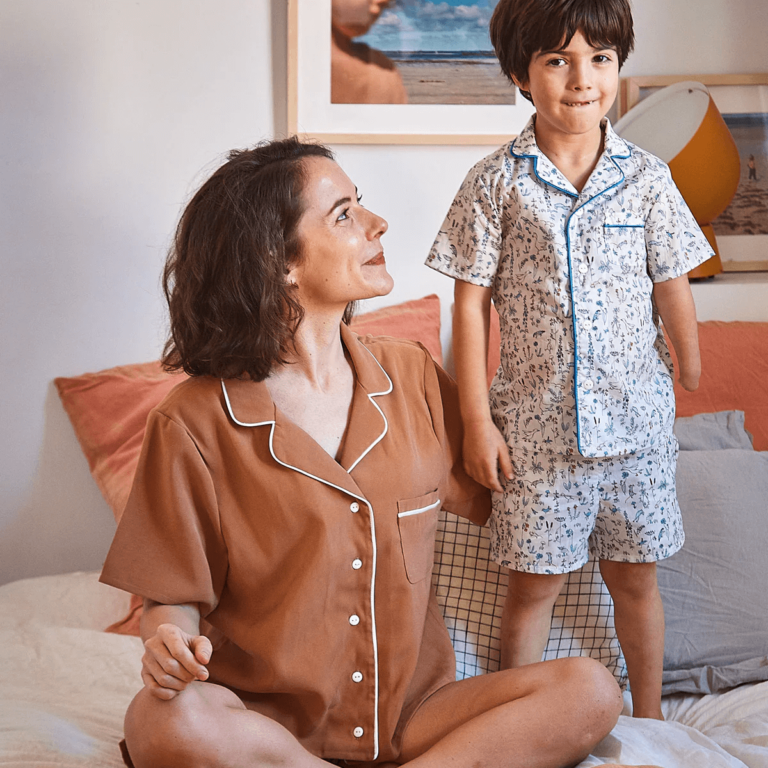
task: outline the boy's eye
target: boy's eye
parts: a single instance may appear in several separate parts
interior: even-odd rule
[[[550,66],[557,67],[561,66],[565,64],[565,60],[561,57],[557,57],[551,59],[547,61],[547,65]]]
[[[607,63],[611,61],[611,56],[608,54],[599,54],[594,57],[594,61],[597,63]]]

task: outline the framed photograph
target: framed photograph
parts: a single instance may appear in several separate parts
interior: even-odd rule
[[[697,81],[707,86],[737,145],[741,163],[741,173],[738,188],[729,206],[713,223],[724,272],[768,271],[768,73],[740,75],[682,75],[624,78],[621,83],[619,111],[622,115],[655,90],[681,81]]]
[[[497,0],[463,0],[459,7],[441,0],[288,0],[288,131],[328,143],[390,144],[502,144],[521,131],[534,109],[502,73],[488,37],[488,23]]]

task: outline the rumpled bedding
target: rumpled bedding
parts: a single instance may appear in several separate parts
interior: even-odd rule
[[[118,747],[124,712],[141,685],[140,674],[142,648],[139,638],[105,633],[102,629],[124,615],[128,607],[129,596],[97,582],[97,573],[76,573],[23,580],[0,587],[0,646],[3,660],[0,675],[0,765],[16,768],[123,768]],[[614,730],[579,767],[590,768],[611,762],[657,765],[670,768],[768,768],[768,683],[760,683],[713,695],[674,694],[663,699],[666,723],[622,717]]]

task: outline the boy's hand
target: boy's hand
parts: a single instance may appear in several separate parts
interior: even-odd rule
[[[144,643],[145,651],[142,661],[142,680],[153,695],[163,700],[172,700],[194,680],[205,681],[208,677],[208,671],[205,665],[209,662],[213,651],[210,640],[203,635],[191,636],[174,624],[162,624],[157,627],[156,633]]]
[[[494,491],[503,492],[503,487],[499,477],[500,473],[507,479],[513,478],[513,470],[506,441],[493,422],[489,420],[482,420],[464,425],[463,460],[465,471],[477,482]]]

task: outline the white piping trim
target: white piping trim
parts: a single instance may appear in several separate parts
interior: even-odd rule
[[[379,667],[375,605],[375,583],[377,564],[377,546],[374,515],[372,506],[368,500],[348,490],[299,468],[282,461],[276,455],[273,448],[273,438],[276,426],[274,420],[255,423],[248,423],[240,422],[233,414],[224,380],[220,381],[229,413],[234,422],[240,426],[251,427],[270,425],[269,448],[271,456],[278,464],[324,484],[361,501],[368,507],[371,530],[373,561],[370,594],[372,643],[374,659],[374,751],[373,760],[377,759],[379,752]],[[388,424],[383,412],[379,410],[385,422],[385,432],[370,446],[369,451],[386,433]],[[393,385],[390,380],[390,392]]]
[[[437,506],[442,502],[439,499],[435,502],[427,506],[418,509],[400,512],[398,514],[398,518],[401,518],[418,514],[425,512]]]
[[[223,379],[221,379],[221,385],[227,408],[230,416],[234,422],[240,426],[247,427],[255,427],[270,424],[274,425],[274,420],[268,420],[263,422],[251,423],[247,423],[239,421],[234,414],[228,394],[228,392]]]
[[[350,466],[347,472],[350,474],[359,463],[383,438],[387,434],[388,428],[388,422],[382,410],[373,399],[375,397],[390,394],[393,390],[393,385],[392,381],[378,360],[372,352],[363,346],[363,349],[370,354],[373,359],[377,364],[389,383],[388,389],[384,391],[373,393],[367,395],[371,403],[379,412],[384,422],[384,429],[377,439],[372,442],[368,447]]]

